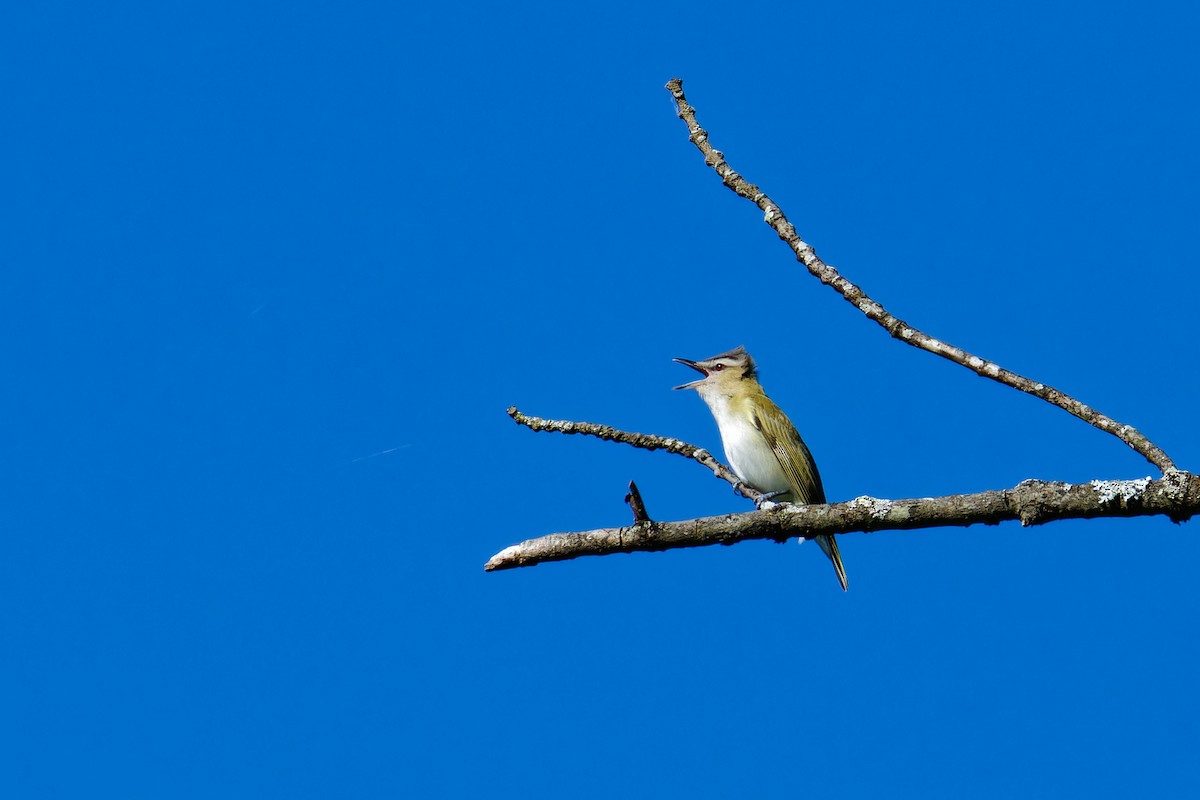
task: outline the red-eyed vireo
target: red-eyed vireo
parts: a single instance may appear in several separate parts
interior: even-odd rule
[[[760,492],[797,505],[826,503],[821,481],[814,459],[791,421],[765,393],[757,379],[755,362],[742,346],[733,350],[701,361],[679,358],[673,359],[702,373],[704,378],[679,386],[675,389],[696,389],[715,417],[729,464],[741,481]],[[836,542],[831,534],[813,537],[832,562],[843,590],[847,589],[847,578]]]

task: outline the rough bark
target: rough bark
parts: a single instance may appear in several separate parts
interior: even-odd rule
[[[624,527],[547,535],[506,548],[489,559],[484,569],[493,571],[588,556],[734,543],[752,539],[783,541],[792,537],[969,525],[1018,520],[1024,525],[1038,525],[1057,520],[1164,515],[1179,523],[1200,512],[1200,476],[1175,470],[1156,480],[1093,481],[1080,484],[1027,480],[1010,489],[944,497],[887,500],[865,497],[829,505],[796,506],[766,502],[759,511],[674,522],[643,522]]]

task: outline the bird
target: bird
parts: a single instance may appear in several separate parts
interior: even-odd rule
[[[678,389],[695,389],[711,411],[717,423],[727,460],[740,481],[769,497],[798,504],[824,504],[826,499],[816,463],[793,423],[766,394],[758,379],[756,362],[742,345],[732,350],[700,361],[678,358],[672,360],[702,373],[703,378],[673,388]],[[842,589],[847,590],[848,582],[838,546],[833,535],[818,535],[813,538],[833,564]]]

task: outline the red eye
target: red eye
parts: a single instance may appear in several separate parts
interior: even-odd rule
[[[716,364],[712,369],[713,372],[719,372],[723,370],[725,368],[723,364]]]

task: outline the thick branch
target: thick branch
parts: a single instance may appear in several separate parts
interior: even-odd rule
[[[641,449],[654,450],[660,449],[689,458],[710,469],[717,477],[730,483],[739,493],[758,504],[762,498],[761,493],[742,483],[731,470],[712,456],[708,451],[677,439],[648,434],[622,431],[602,424],[564,420],[551,420],[525,415],[514,406],[507,409],[507,413],[514,421],[535,431],[551,431],[566,434],[580,434],[593,436],[608,441],[624,443]]]
[[[675,99],[679,115],[687,124],[692,142],[704,155],[706,164],[713,168],[731,190],[754,203],[764,212],[764,220],[794,252],[798,260],[820,281],[831,287],[896,338],[965,367],[980,375],[1040,398],[1117,437],[1165,473],[1175,468],[1172,460],[1158,447],[1132,427],[1115,421],[1055,388],[1033,381],[921,332],[889,313],[862,290],[821,260],[810,245],[804,242],[778,206],[756,186],[734,171],[724,159],[723,154],[710,145],[707,132],[696,122],[695,109],[687,103],[680,79],[673,79],[666,84]]]
[[[1200,512],[1200,476],[1174,470],[1159,480],[1094,481],[1081,484],[1027,480],[1012,489],[974,494],[890,501],[865,497],[838,504],[803,506],[776,503],[760,511],[663,523],[645,522],[627,527],[547,535],[506,548],[488,561],[484,569],[493,571],[593,555],[736,543],[751,539],[785,540],[791,537],[951,526],[966,526],[977,523],[994,524],[1007,520],[1020,520],[1023,525],[1039,525],[1053,520],[1164,515],[1179,523]]]

